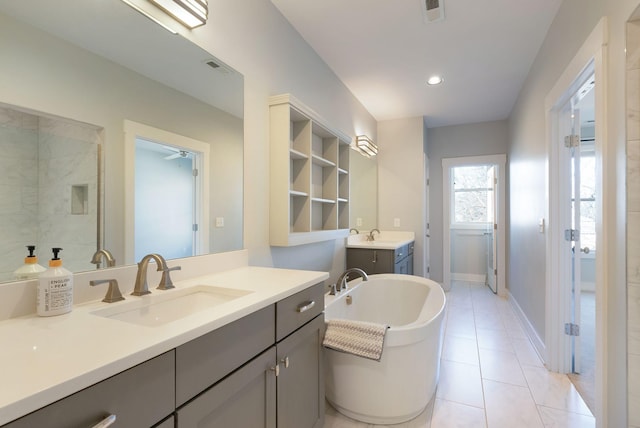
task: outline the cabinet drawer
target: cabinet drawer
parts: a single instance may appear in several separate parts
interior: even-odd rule
[[[275,317],[275,307],[272,305],[204,335],[176,348],[176,405],[180,406],[246,362],[266,349],[274,343],[275,331],[274,323]]]
[[[404,245],[397,249],[396,248],[394,256],[395,258],[395,262],[397,262],[408,256],[409,250],[409,244],[406,245]]]
[[[324,283],[318,283],[281,301],[276,303],[276,340],[279,341],[301,326],[314,318],[324,310]]]
[[[116,427],[150,427],[174,412],[175,370],[174,351],[170,351],[56,402],[4,426],[4,428],[29,428],[33,427],[62,428],[90,428],[111,414],[116,415]]]

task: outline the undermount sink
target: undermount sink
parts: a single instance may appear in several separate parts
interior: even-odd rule
[[[253,291],[205,285],[198,285],[189,288],[160,291],[151,295],[132,301],[114,304],[114,306],[98,310],[92,312],[93,315],[122,321],[139,325],[153,327],[163,325],[183,318],[192,314],[218,306],[252,293]]]

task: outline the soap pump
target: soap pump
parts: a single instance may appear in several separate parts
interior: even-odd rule
[[[35,245],[28,245],[27,247],[29,254],[24,260],[24,265],[14,271],[14,275],[15,279],[20,280],[25,280],[34,279],[38,278],[40,274],[47,269],[38,264],[38,259],[34,253],[35,249]]]
[[[62,261],[59,257],[59,253],[63,248],[52,248],[53,257],[49,262],[49,269],[40,275],[37,293],[37,314],[40,316],[50,316],[63,314],[71,311],[73,304],[73,274],[62,266]]]

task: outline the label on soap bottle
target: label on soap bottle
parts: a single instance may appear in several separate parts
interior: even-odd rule
[[[41,277],[37,293],[37,313],[41,316],[50,316],[62,314],[71,311],[73,303],[73,280],[72,276],[58,275],[50,277],[46,276]]]

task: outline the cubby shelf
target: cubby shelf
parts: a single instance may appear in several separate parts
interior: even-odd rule
[[[270,98],[270,244],[274,246],[292,246],[335,239],[347,236],[349,227],[349,158],[351,137],[330,127],[320,116],[290,95],[286,94]]]

